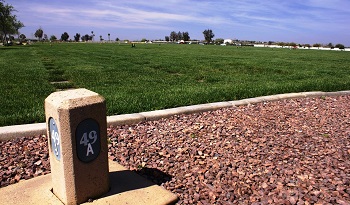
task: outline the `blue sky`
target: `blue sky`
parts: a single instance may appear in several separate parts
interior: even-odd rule
[[[4,0],[9,4],[13,5],[17,11],[18,18],[26,26],[19,31],[30,38],[40,26],[48,36],[54,35],[60,39],[62,32],[67,32],[72,40],[76,32],[82,35],[90,34],[93,30],[98,39],[101,34],[106,40],[110,32],[112,40],[116,38],[132,40],[151,39],[164,39],[165,36],[169,36],[171,31],[189,32],[191,39],[204,39],[202,32],[206,29],[212,29],[216,38],[264,41],[277,41],[303,43],[321,43],[326,44],[331,43],[335,44],[340,43],[350,47],[350,0],[267,0],[263,1],[249,0],[163,0],[122,0],[116,1],[107,0]]]

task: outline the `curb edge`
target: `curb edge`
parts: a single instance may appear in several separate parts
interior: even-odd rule
[[[346,91],[328,92],[317,91],[311,92],[289,93],[285,94],[279,94],[267,96],[262,96],[254,98],[250,98],[234,101],[219,102],[186,106],[168,109],[137,113],[111,116],[107,116],[107,126],[129,125],[134,124],[145,121],[149,121],[158,120],[162,118],[166,118],[170,117],[174,115],[198,113],[203,112],[216,110],[224,108],[253,104],[270,101],[276,101],[285,99],[302,98],[312,97],[331,96],[335,96],[350,95],[350,90],[346,90]],[[34,124],[30,124],[16,125],[0,127],[0,141],[4,141],[26,136],[30,136],[41,135],[46,134],[46,123],[36,123]]]

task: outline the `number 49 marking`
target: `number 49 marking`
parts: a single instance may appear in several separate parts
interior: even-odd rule
[[[94,131],[90,131],[89,134],[87,132],[83,133],[83,135],[80,140],[80,144],[88,147],[87,148],[86,156],[89,156],[90,154],[94,154],[94,153],[93,149],[91,145],[95,143],[97,139],[97,132],[93,130]]]
[[[60,156],[59,155],[59,147],[60,143],[59,134],[57,131],[53,130],[52,129],[51,136],[52,140],[52,144],[54,145],[52,148],[56,157]]]

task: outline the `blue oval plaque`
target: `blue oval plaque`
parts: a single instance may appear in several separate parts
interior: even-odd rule
[[[57,125],[54,119],[52,118],[50,118],[49,121],[49,137],[51,144],[51,149],[57,160],[60,160],[61,153],[60,146],[60,136],[58,130]]]
[[[99,154],[101,149],[100,134],[100,129],[99,125],[96,120],[92,119],[86,119],[79,123],[76,130],[76,148],[78,159],[84,162],[90,162],[94,160],[98,157]]]

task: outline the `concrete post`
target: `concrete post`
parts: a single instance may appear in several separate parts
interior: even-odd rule
[[[72,205],[79,204],[98,197],[108,192],[109,188],[108,154],[107,139],[106,106],[104,98],[97,94],[86,89],[76,89],[52,93],[45,99],[45,109],[48,137],[53,193],[66,205]]]

